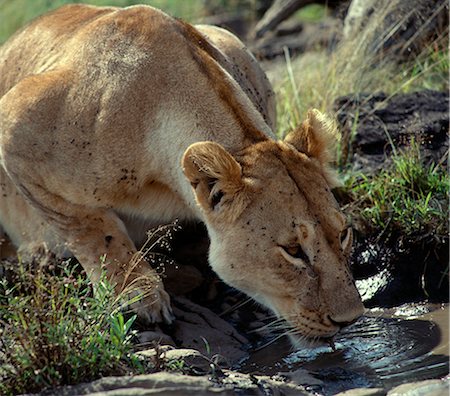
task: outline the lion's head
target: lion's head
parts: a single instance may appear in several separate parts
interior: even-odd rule
[[[330,189],[335,185],[334,174],[329,168],[331,145],[334,141],[332,128],[326,118],[318,110],[311,110],[305,122],[282,141],[269,140],[252,145],[233,156],[217,143],[199,142],[189,147],[183,157],[183,169],[194,189],[197,201],[203,210],[211,241],[210,262],[213,268],[224,281],[246,293],[270,308],[292,326],[300,337],[331,337],[343,326],[357,319],[363,312],[363,306],[348,266],[348,259],[352,243],[352,232]]]

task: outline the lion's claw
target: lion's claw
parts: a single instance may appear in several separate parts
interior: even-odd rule
[[[156,290],[152,294],[148,295],[144,292],[140,290],[133,292],[134,296],[140,297],[139,300],[131,304],[131,308],[137,313],[137,315],[147,323],[161,323],[172,324],[175,317],[172,310],[168,293],[164,290],[162,286],[158,286]]]

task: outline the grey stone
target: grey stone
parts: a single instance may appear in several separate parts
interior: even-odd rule
[[[450,388],[450,379],[448,378],[441,380],[429,380],[404,384],[403,384],[394,388],[388,392],[388,396],[448,396]]]
[[[324,382],[314,377],[308,370],[302,369],[301,368],[296,370],[288,372],[280,373],[282,375],[294,383],[300,385],[306,384],[309,385],[322,385],[323,383]]]
[[[161,358],[168,364],[172,361],[183,361],[190,369],[194,370],[198,373],[206,373],[210,371],[211,360],[206,357],[196,350],[192,349],[173,349],[165,351],[161,354]]]
[[[136,352],[137,355],[140,356],[147,358],[154,358],[158,355],[160,356],[164,353],[172,349],[173,349],[173,347],[168,345],[161,345],[156,348],[152,348]]]
[[[356,389],[351,389],[337,394],[336,396],[382,396],[386,395],[386,391],[384,389],[380,388],[354,388]]]
[[[191,376],[174,373],[163,372],[129,377],[106,377],[88,384],[84,384],[52,390],[52,395],[59,396],[87,395],[94,396],[117,396],[146,395],[194,395],[198,396],[221,395],[277,395],[296,396],[309,395],[303,387],[284,381],[280,378],[264,376],[256,376],[228,371],[224,371],[221,376],[214,377],[213,375],[203,376]]]
[[[151,344],[156,343],[159,345],[168,345],[175,346],[175,343],[171,337],[161,331],[145,331],[137,334],[137,337],[140,345],[147,345],[151,346]]]
[[[185,298],[179,297],[175,297],[172,302],[174,313],[177,319],[174,325],[172,336],[178,346],[185,348],[195,349],[206,356],[211,357],[217,354],[222,355],[231,364],[247,356],[245,345],[249,343],[246,338],[239,334],[230,324],[208,309],[196,304]]]

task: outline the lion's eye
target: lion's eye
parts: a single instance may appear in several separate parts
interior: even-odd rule
[[[224,195],[224,193],[223,192],[219,190],[220,191],[215,192],[213,196],[211,198],[211,205],[213,209],[219,204]]]
[[[340,235],[340,241],[342,246],[345,247],[347,246],[350,240],[352,234],[352,230],[351,227],[348,227],[348,228],[342,231]]]
[[[300,259],[304,261],[305,263],[309,263],[309,259],[307,255],[299,244],[294,244],[296,245],[284,246],[283,247],[283,248],[286,252],[287,253],[294,258]]]

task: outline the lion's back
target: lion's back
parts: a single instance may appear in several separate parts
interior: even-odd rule
[[[95,63],[97,57],[102,57],[102,50],[108,52],[122,42],[128,46],[131,42],[137,47],[148,47],[162,37],[154,37],[151,41],[148,37],[168,33],[169,28],[176,20],[158,10],[148,6],[134,6],[125,8],[107,7],[97,7],[81,4],[70,4],[38,17],[14,34],[0,49],[0,98],[21,80],[30,75],[42,73],[60,67],[78,68],[86,61]]]

